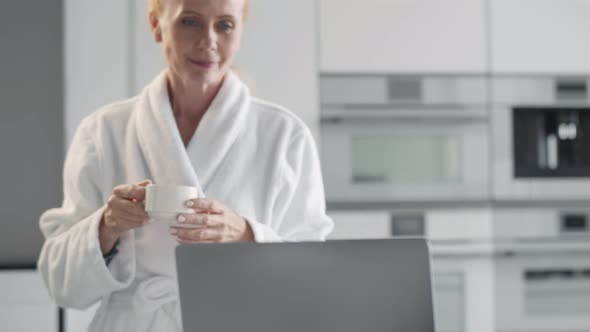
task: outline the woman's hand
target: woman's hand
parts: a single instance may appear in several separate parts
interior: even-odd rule
[[[218,201],[204,198],[187,200],[186,205],[195,210],[195,213],[189,214],[180,214],[177,219],[179,224],[171,226],[170,233],[177,237],[177,241],[181,243],[205,243],[228,242],[255,242],[252,230],[248,222],[244,219]],[[187,228],[182,225],[193,226],[193,228]]]
[[[145,187],[152,182],[148,180],[132,184],[126,184],[118,186],[113,189],[112,194],[108,201],[99,229],[99,238],[103,254],[108,253],[112,248],[119,237],[129,230],[149,224],[149,217],[145,211],[144,203],[145,199]]]

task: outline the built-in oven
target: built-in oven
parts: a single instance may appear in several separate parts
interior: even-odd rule
[[[559,249],[559,244],[546,244],[530,245],[526,248],[514,248],[498,249],[495,267],[497,331],[502,332],[551,332],[558,331],[567,332],[590,331],[590,247],[586,244],[579,244],[579,248],[572,248],[571,242],[563,249]]]
[[[488,196],[488,132],[487,85],[485,77],[435,76],[355,75],[339,75],[329,74],[320,77],[322,164],[328,202],[362,202],[486,200]]]
[[[492,121],[493,186],[494,198],[498,200],[522,199],[527,200],[582,200],[590,198],[590,123],[590,95],[588,91],[589,77],[497,77],[492,79],[491,117]]]
[[[495,262],[494,266],[496,327],[498,332],[519,332],[590,331],[590,208],[586,207],[579,208],[552,205],[540,208],[529,208],[515,207],[494,209],[493,223],[495,236],[494,241]]]
[[[333,218],[336,227],[327,239],[358,239],[412,237],[426,237],[430,243],[433,300],[434,304],[436,332],[495,332],[493,248],[490,242],[492,221],[490,209],[477,208],[471,209],[431,209],[425,210],[409,208],[391,210],[369,210],[329,211],[329,215]]]

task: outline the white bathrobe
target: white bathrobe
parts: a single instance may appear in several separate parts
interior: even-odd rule
[[[156,184],[179,184],[199,187],[200,195],[218,200],[250,222],[257,242],[324,240],[334,224],[325,212],[325,198],[317,152],[310,131],[295,115],[283,108],[251,97],[247,88],[234,74],[230,72],[187,147],[183,144],[174,119],[166,86],[165,72],[157,77],[139,96],[101,109],[84,119],[77,131],[66,158],[64,170],[64,199],[62,207],[47,211],[41,216],[40,225],[46,240],[39,258],[38,267],[52,296],[60,306],[81,309],[102,301],[88,331],[181,331],[174,252],[177,242],[169,233],[167,224],[157,222],[128,232],[121,239],[118,253],[108,266],[103,259],[98,238],[98,228],[107,201],[114,186],[150,179]]]

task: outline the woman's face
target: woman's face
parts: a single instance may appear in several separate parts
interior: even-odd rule
[[[243,23],[244,4],[248,0],[164,0],[160,17],[150,14],[150,20],[156,41],[162,43],[169,66],[174,75],[185,81],[208,84],[214,84],[221,81],[230,68],[234,57],[240,46]]]

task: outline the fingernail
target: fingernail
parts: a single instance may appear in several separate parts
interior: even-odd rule
[[[186,202],[186,206],[190,207],[194,206],[194,202],[191,200],[190,200]]]
[[[169,230],[170,235],[177,235],[178,231],[176,229],[172,228]]]
[[[179,215],[177,219],[179,223],[183,223],[187,220],[186,219],[183,215]]]

